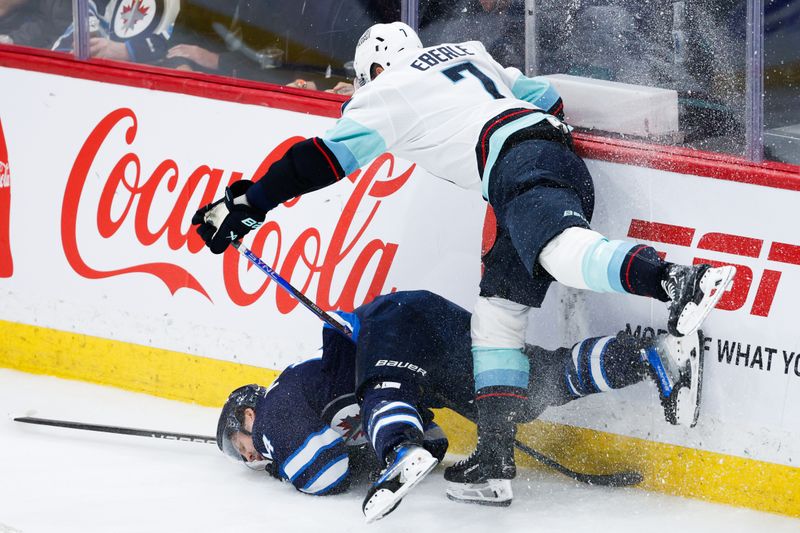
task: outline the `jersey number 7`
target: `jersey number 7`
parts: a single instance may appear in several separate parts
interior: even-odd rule
[[[493,98],[498,99],[505,98],[499,92],[494,82],[483,72],[471,62],[465,62],[443,70],[442,73],[454,83],[456,83],[464,79],[464,71],[468,72],[480,81],[485,89]]]

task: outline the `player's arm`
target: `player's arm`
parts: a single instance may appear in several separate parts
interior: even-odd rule
[[[310,377],[304,364],[285,370],[279,378],[280,385],[272,389],[260,406],[253,430],[253,445],[263,456],[272,460],[274,466],[272,472],[275,477],[290,482],[298,490],[307,494],[322,495],[339,493],[349,489],[350,477],[349,461],[343,437],[322,420],[319,415],[304,399],[308,393],[306,386]]]
[[[511,87],[513,93],[516,98],[530,103],[552,115],[562,120],[564,119],[563,102],[558,92],[547,79],[540,77],[529,78],[517,69],[511,67],[512,70],[516,70],[518,75]]]
[[[234,183],[226,189],[225,197],[198,210],[192,218],[192,224],[199,225],[197,231],[213,253],[222,253],[232,241],[239,239],[263,223],[267,212],[288,200],[333,184],[387,150],[386,136],[369,124],[379,122],[381,114],[370,110],[368,97],[352,103],[333,128],[322,137],[314,137],[295,144],[255,182],[243,180]]]
[[[223,253],[231,243],[243,237],[250,231],[259,227],[266,218],[266,213],[280,204],[297,196],[314,191],[336,182],[348,173],[349,167],[343,166],[327,143],[318,136],[300,142],[291,147],[284,156],[274,163],[258,181],[241,180],[233,183],[226,189],[224,197],[199,209],[192,218],[192,225],[199,225],[197,231],[212,252],[218,254]]]
[[[383,95],[378,91],[373,90],[365,94],[358,94],[345,105],[342,117],[321,137],[315,137],[296,144],[260,178],[246,194],[248,202],[253,206],[265,212],[290,199],[332,184],[370,162],[385,151],[392,140],[392,134],[396,126],[387,122]]]
[[[563,103],[559,93],[545,77],[526,77],[517,67],[504,67],[494,60],[485,50],[482,44],[477,43],[485,53],[489,61],[499,74],[505,84],[509,87],[516,98],[530,103],[563,121]]]
[[[287,448],[289,452],[284,458],[278,461],[278,472],[281,478],[290,481],[296,489],[302,492],[313,495],[326,495],[337,494],[345,491],[349,488],[350,480],[349,458],[347,448],[341,436],[329,426],[325,425],[315,431],[304,435],[302,439],[298,439]]]

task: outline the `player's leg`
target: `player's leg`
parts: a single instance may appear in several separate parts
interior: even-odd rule
[[[613,337],[598,337],[585,339],[572,347],[549,351],[528,345],[525,352],[531,357],[531,373],[530,398],[525,420],[535,419],[546,407],[562,405],[576,399],[633,385],[649,377],[656,383],[666,421],[693,427],[698,419],[702,381],[703,345],[702,332],[698,332],[681,338],[666,334],[643,338],[621,333]]]
[[[651,297],[669,302],[668,330],[675,336],[686,335],[694,332],[723,295],[735,273],[735,267],[727,266],[715,268],[704,264],[692,266],[679,265],[662,261],[652,247],[621,240],[609,240],[597,232],[581,227],[570,227],[561,232],[548,242],[539,255],[538,260],[545,270],[561,283],[575,288],[592,290],[598,292],[619,292]]]
[[[529,272],[535,275],[540,266],[559,282],[568,286],[600,292],[618,292],[646,296],[670,302],[668,328],[673,335],[684,335],[694,331],[720,299],[735,273],[734,267],[711,268],[707,265],[685,266],[668,263],[660,259],[653,247],[622,240],[610,240],[589,228],[594,202],[594,193],[591,177],[583,161],[562,144],[546,141],[527,141],[512,148],[495,167],[489,187],[490,199],[500,225],[507,227],[513,245]]]
[[[361,327],[356,355],[357,366],[357,395],[359,399],[363,427],[383,469],[379,478],[370,488],[363,503],[363,511],[368,523],[379,519],[394,510],[405,495],[433,469],[439,460],[425,448],[426,432],[432,430],[430,413],[420,407],[420,391],[429,373],[436,372],[434,339],[430,335],[430,326],[417,310],[417,296],[411,294],[385,298],[361,317]]]
[[[529,361],[523,351],[529,306],[540,306],[550,281],[532,279],[514,250],[507,232],[499,225],[495,243],[484,259],[484,273],[481,283],[481,295],[476,302],[471,321],[471,333],[475,395],[475,421],[477,425],[478,439],[476,449],[468,458],[453,465],[445,470],[445,479],[450,482],[446,493],[450,499],[470,503],[504,506],[510,504],[513,497],[510,480],[515,477],[514,444],[517,418],[527,401],[527,390],[529,379]]]
[[[410,386],[388,379],[368,384],[363,392],[362,409],[362,420],[365,425],[367,435],[379,459],[380,464],[386,465],[379,478],[370,488],[364,500],[362,508],[368,523],[379,519],[394,510],[405,495],[433,469],[438,461],[424,446],[424,427],[422,417],[415,404],[415,396]]]

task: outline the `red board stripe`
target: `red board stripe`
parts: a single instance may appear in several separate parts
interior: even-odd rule
[[[628,233],[628,237],[662,243],[683,246],[691,246],[695,231],[695,229],[681,226],[645,221],[637,219],[633,219],[630,224]]]

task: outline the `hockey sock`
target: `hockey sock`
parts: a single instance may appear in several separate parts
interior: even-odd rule
[[[516,474],[514,458],[514,441],[516,430],[516,419],[524,404],[524,398],[514,393],[518,392],[510,388],[493,387],[479,391],[476,397],[478,440],[475,459],[479,460],[485,476],[489,478],[510,479],[514,478]]]
[[[582,227],[571,227],[561,233],[549,242],[540,253],[539,262],[557,281],[571,287],[599,292],[614,292],[627,293],[651,297],[664,301],[668,298],[660,283],[667,264],[660,258],[652,247],[621,240],[610,241],[597,232]]]
[[[471,321],[471,328],[473,363],[473,371],[476,395],[484,389],[492,389],[491,394],[515,394],[523,398],[527,396],[530,368],[530,362],[522,351],[527,320],[528,307],[524,305],[500,298],[480,296],[477,300]],[[504,390],[495,391],[496,387]]]
[[[633,294],[650,297],[663,301],[669,301],[668,296],[661,285],[664,272],[668,264],[661,259],[654,248],[644,245],[636,245],[627,251],[619,271],[620,282],[626,291]]]
[[[399,444],[406,442],[411,442],[423,445],[423,423],[420,415],[416,408],[401,388],[401,384],[394,382],[381,382],[366,391],[362,404],[362,421],[366,421],[366,433],[381,463],[384,464],[389,453]]]
[[[615,337],[599,337],[587,339],[575,345],[571,351],[571,358],[566,360],[564,371],[564,382],[567,390],[573,398],[624,387],[642,381],[647,374],[647,364],[642,358],[641,349],[651,342],[622,334]]]
[[[530,362],[521,349],[503,348],[491,348],[472,346],[473,358],[473,371],[475,382],[476,398],[482,391],[498,389],[506,389],[522,397],[527,397],[527,391],[530,368]],[[502,394],[496,391],[491,394]]]

